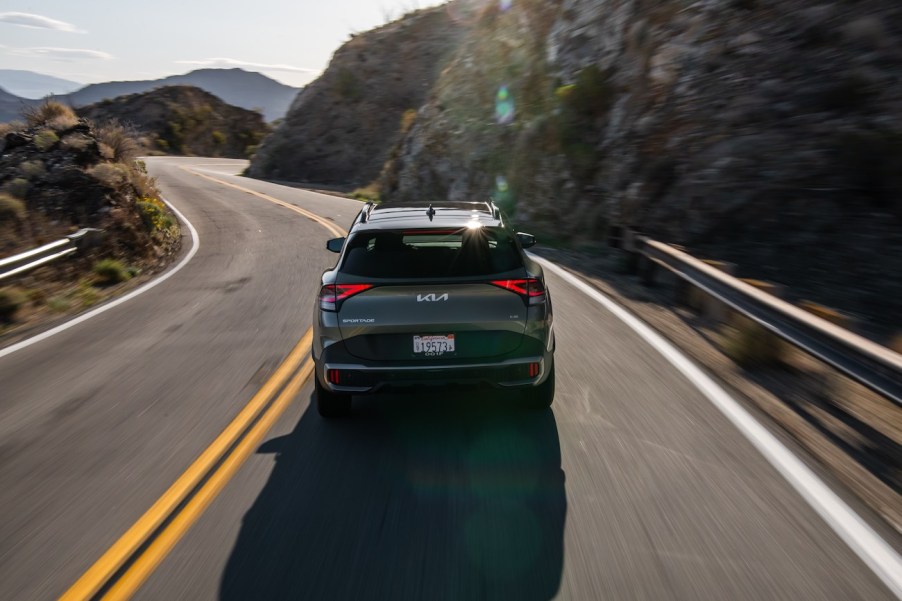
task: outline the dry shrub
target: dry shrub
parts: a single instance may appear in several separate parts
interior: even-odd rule
[[[21,220],[25,215],[25,206],[22,201],[9,194],[4,193],[0,193],[0,222],[12,219]]]
[[[112,120],[96,128],[95,133],[102,153],[106,158],[120,162],[127,162],[136,158],[140,153],[141,149],[136,140],[138,136],[132,128],[124,126],[116,120]],[[110,156],[106,156],[107,152]]]
[[[89,175],[109,187],[114,188],[120,187],[124,182],[128,180],[129,175],[127,169],[122,165],[115,163],[99,163],[86,170]]]
[[[78,123],[78,118],[72,108],[62,103],[52,100],[48,100],[38,105],[30,106],[23,109],[22,114],[29,126],[34,127],[45,126],[57,130],[67,129],[72,127]]]
[[[16,312],[26,303],[26,295],[16,288],[4,288],[0,290],[0,322],[4,322],[8,323],[12,322]]]
[[[156,180],[145,172],[137,168],[129,170],[130,182],[134,188],[137,197],[142,198],[155,198],[160,196],[156,186]]]
[[[61,144],[66,150],[80,151],[84,151],[92,145],[93,141],[89,137],[79,133],[73,133],[62,138]]]
[[[779,363],[785,354],[785,343],[775,334],[756,322],[740,314],[735,314],[729,325],[725,326],[725,351],[736,363],[745,368],[764,367]]]
[[[5,137],[7,134],[25,129],[25,124],[20,121],[11,121],[13,122],[0,123],[0,137]]]

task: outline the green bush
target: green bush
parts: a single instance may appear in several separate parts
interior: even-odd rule
[[[42,177],[46,174],[46,167],[43,161],[39,160],[25,161],[20,165],[20,169],[25,176],[30,180],[34,179],[38,179]]]
[[[4,288],[0,290],[0,321],[8,323],[12,322],[16,313],[26,303],[26,297],[20,290],[13,288]]]
[[[42,152],[49,150],[59,142],[59,137],[50,129],[44,129],[35,134],[34,141],[35,146]]]
[[[25,215],[25,206],[22,201],[6,193],[0,193],[0,222],[12,219],[21,220]]]
[[[363,96],[363,86],[353,71],[347,68],[343,68],[338,71],[337,77],[336,88],[339,95],[344,99],[350,101],[359,101]]]
[[[172,226],[173,223],[170,217],[165,213],[165,205],[159,200],[152,198],[145,198],[135,204],[140,212],[142,220],[146,228],[151,231],[156,230],[165,230]]]
[[[93,268],[93,272],[97,276],[99,285],[110,285],[120,283],[130,279],[130,275],[128,269],[120,262],[114,259],[105,259],[96,263]]]
[[[15,178],[4,185],[3,191],[16,198],[23,200],[27,197],[28,193],[32,187],[32,185],[26,178]]]

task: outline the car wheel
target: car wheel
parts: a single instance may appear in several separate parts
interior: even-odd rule
[[[530,408],[537,409],[545,409],[550,407],[553,402],[555,391],[555,371],[553,365],[551,370],[545,381],[541,384],[528,390],[526,395],[527,399],[527,403]]]
[[[315,393],[317,410],[320,415],[327,418],[331,418],[344,417],[350,414],[351,408],[351,395],[332,392],[326,389],[320,384],[319,380],[315,378]]]

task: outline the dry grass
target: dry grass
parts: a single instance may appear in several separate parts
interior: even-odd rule
[[[86,170],[89,175],[109,187],[114,188],[120,187],[129,178],[129,173],[125,167],[116,163],[99,163]]]
[[[4,193],[0,193],[0,222],[11,220],[21,220],[25,215],[25,206],[23,202],[11,195]]]
[[[34,127],[44,126],[56,130],[62,130],[70,128],[74,126],[78,123],[78,118],[72,108],[62,103],[52,100],[48,100],[40,104],[24,108],[22,114],[29,126]]]
[[[4,137],[9,133],[19,131],[26,128],[25,123],[18,121],[12,121],[5,123],[0,123],[0,137]]]
[[[134,160],[140,153],[141,149],[137,141],[137,133],[131,128],[125,126],[114,119],[94,129],[103,157],[120,162],[128,162]]]

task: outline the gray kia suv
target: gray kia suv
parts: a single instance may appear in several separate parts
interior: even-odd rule
[[[520,390],[519,401],[530,407],[549,407],[554,398],[554,339],[552,307],[542,268],[522,251],[536,243],[533,236],[511,230],[494,203],[446,202],[428,204],[389,203],[364,205],[346,237],[327,241],[328,250],[341,254],[335,267],[322,275],[322,287],[315,304],[312,354],[316,366],[315,393],[318,412],[327,418],[349,414],[352,395],[458,385]]]

